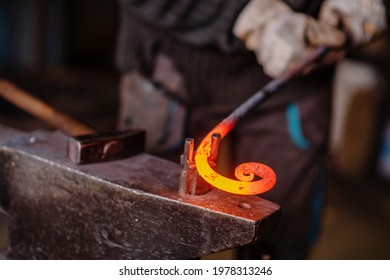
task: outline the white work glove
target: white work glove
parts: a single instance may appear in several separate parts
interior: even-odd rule
[[[371,42],[373,40],[381,35],[387,27],[386,18],[386,11],[382,0],[326,0],[322,5],[319,16],[320,20],[332,26],[343,30],[347,35],[352,45],[359,45]]]
[[[342,47],[345,43],[345,34],[336,28],[319,21],[307,15],[295,12],[286,4],[279,0],[251,0],[243,10],[236,21],[234,27],[233,32],[239,39],[243,40],[247,48],[255,53],[258,61],[263,67],[264,72],[272,77],[276,77],[280,75],[303,59],[310,51],[318,46],[325,46],[335,48]]]

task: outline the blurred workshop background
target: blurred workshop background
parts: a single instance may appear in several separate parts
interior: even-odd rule
[[[329,180],[326,195],[325,213],[322,223],[323,227],[318,241],[311,254],[311,259],[390,259],[390,98],[388,73],[390,66],[389,37],[385,38],[352,55],[338,66],[334,86],[334,103],[331,133],[329,167]],[[15,0],[0,2],[0,78],[9,80],[62,111],[84,121],[102,131],[115,129],[118,104],[118,73],[115,68],[114,59],[118,23],[117,2],[101,0]],[[41,129],[52,130],[53,128],[18,109],[4,100],[0,100],[0,124],[26,131]],[[5,258],[8,242],[6,214],[0,211],[0,259]],[[230,251],[208,257],[223,259],[233,258]]]

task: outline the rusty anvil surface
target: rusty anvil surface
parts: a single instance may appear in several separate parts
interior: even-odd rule
[[[9,216],[10,247],[8,257],[12,259],[188,259],[195,258],[247,244],[271,234],[279,219],[279,206],[256,196],[241,196],[229,194],[215,189],[204,195],[178,195],[178,188],[181,169],[179,165],[145,153],[129,158],[110,162],[81,165],[75,165],[69,162],[66,155],[66,146],[67,136],[59,132],[38,131],[27,133],[0,126],[0,203]]]

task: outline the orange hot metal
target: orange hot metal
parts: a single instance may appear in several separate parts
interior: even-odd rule
[[[276,176],[273,170],[269,167],[263,164],[252,162],[244,163],[238,166],[235,170],[235,175],[238,180],[231,179],[223,176],[215,171],[209,164],[209,159],[211,152],[211,143],[213,134],[217,134],[221,135],[221,140],[225,137],[235,125],[237,121],[225,119],[212,130],[206,136],[201,142],[196,152],[195,159],[195,165],[200,176],[207,182],[215,187],[227,192],[244,195],[253,195],[265,192],[271,189],[276,184]],[[259,180],[253,181],[255,175],[262,178]]]
[[[212,138],[212,134],[220,134],[222,140],[236,124],[236,123],[262,102],[266,100],[269,96],[277,91],[283,86],[294,78],[302,74],[307,67],[321,58],[328,52],[328,48],[324,47],[318,47],[293,68],[284,73],[281,77],[272,80],[237,108],[211,131],[202,141],[196,152],[195,159],[195,163],[198,173],[205,181],[214,186],[225,191],[237,194],[250,195],[262,193],[267,191],[273,187],[276,181],[276,176],[273,170],[269,167],[263,164],[251,162],[242,164],[236,168],[235,175],[240,180],[233,180],[225,177],[217,173],[209,164],[208,160],[214,158],[211,156]],[[252,181],[256,175],[262,180]]]

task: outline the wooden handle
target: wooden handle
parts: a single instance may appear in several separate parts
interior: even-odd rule
[[[23,110],[31,114],[56,128],[72,136],[95,133],[95,131],[89,127],[56,110],[47,104],[26,92],[22,90],[10,82],[5,80],[0,79],[0,96],[9,102]]]

